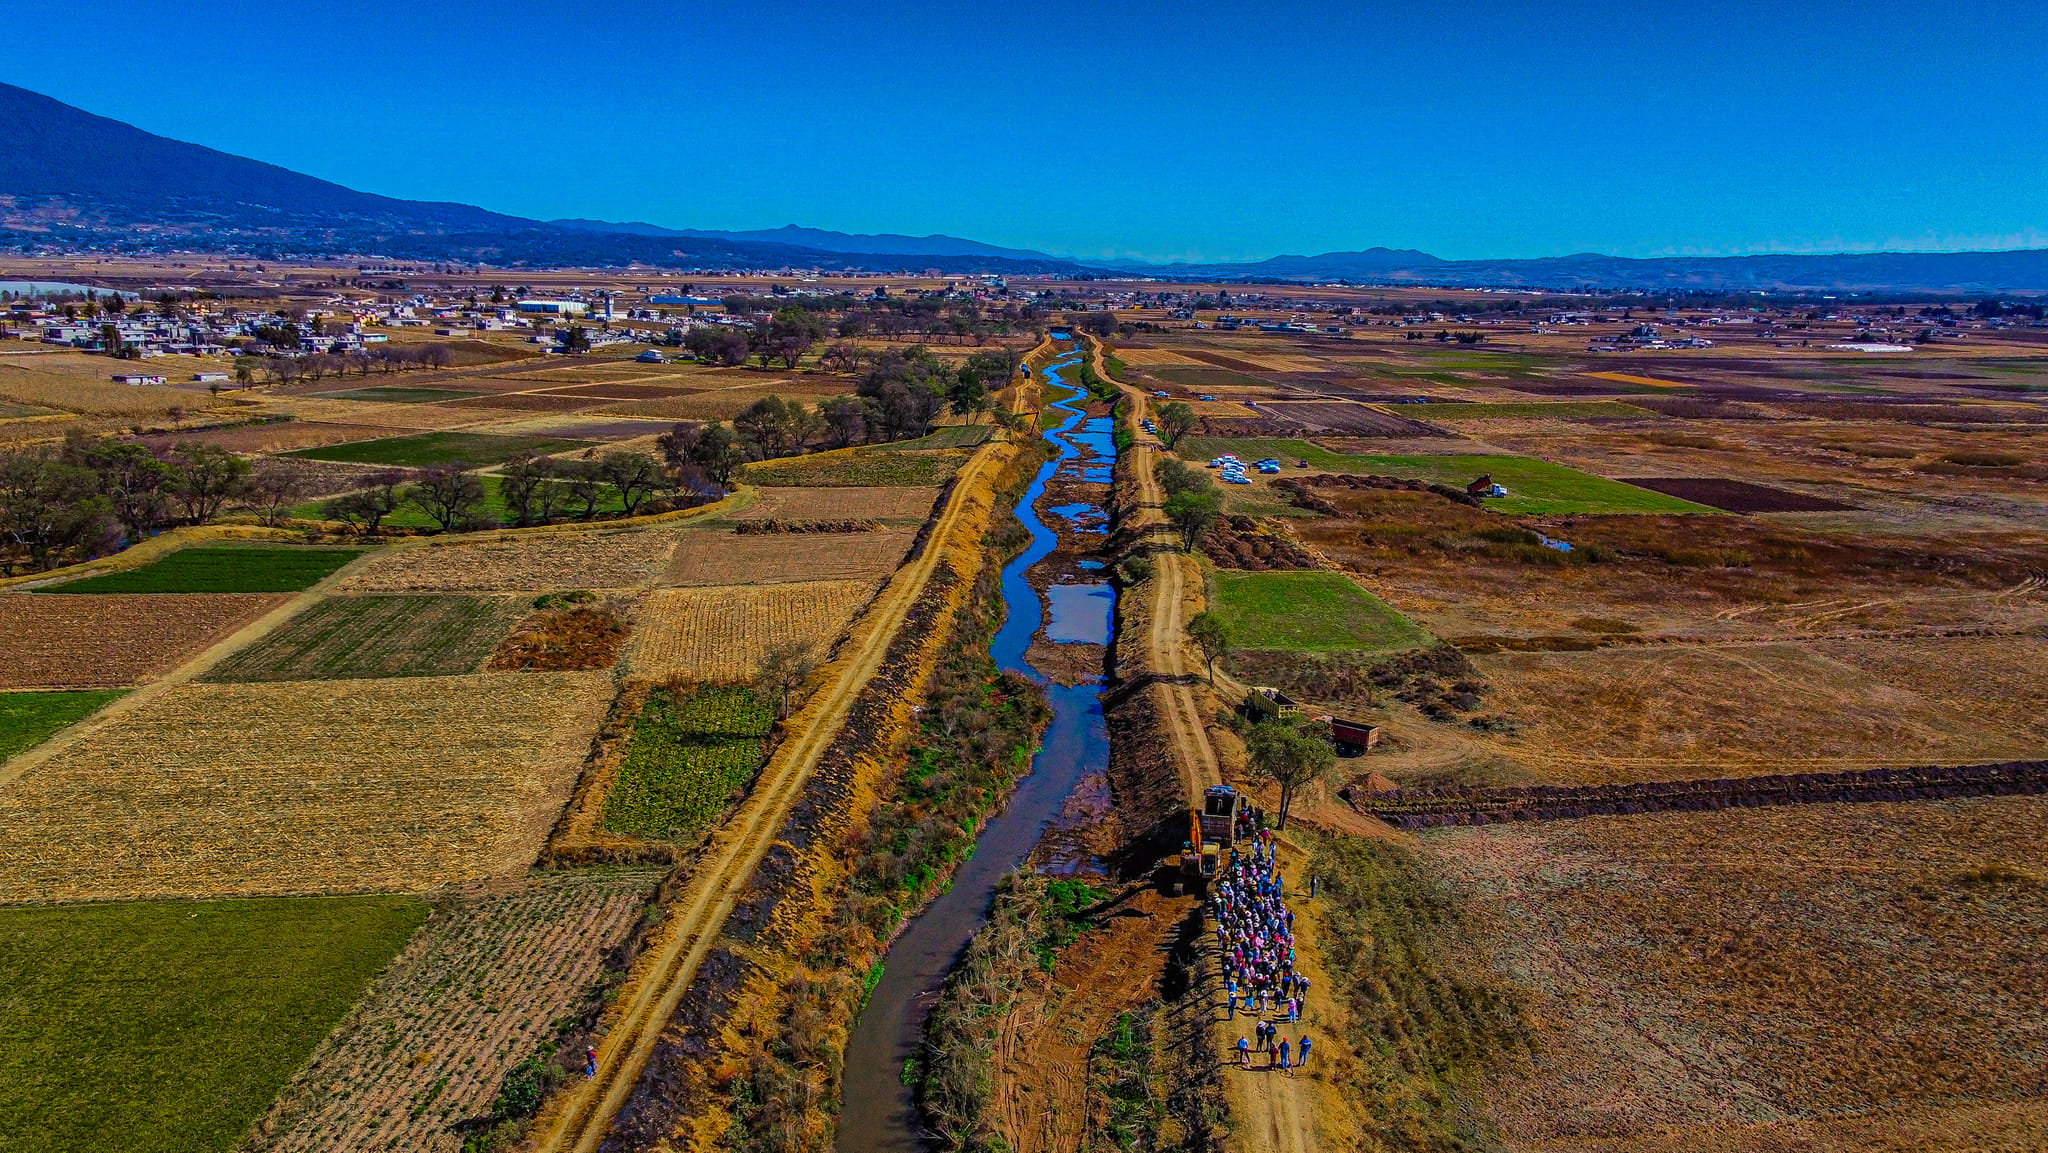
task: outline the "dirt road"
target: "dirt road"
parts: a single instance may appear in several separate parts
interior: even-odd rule
[[[957,535],[978,480],[996,466],[1003,448],[994,443],[975,453],[963,470],[921,556],[899,570],[857,627],[857,634],[828,672],[828,681],[790,726],[791,732],[764,770],[752,795],[705,849],[686,890],[669,910],[662,940],[649,951],[623,993],[599,1049],[597,1074],[551,1105],[536,1129],[545,1134],[536,1148],[546,1153],[595,1153],[647,1063],[661,1033],[762,858],[784,824],[790,808],[822,756],[839,735],[851,706],[877,670],[911,607],[918,603],[950,540]]]
[[[1222,782],[1221,768],[1204,721],[1195,662],[1189,656],[1184,628],[1187,604],[1201,581],[1199,564],[1184,554],[1163,513],[1164,495],[1155,475],[1155,462],[1164,445],[1138,422],[1148,400],[1145,392],[1127,384],[1120,387],[1131,402],[1126,421],[1135,440],[1129,454],[1139,499],[1134,524],[1165,547],[1155,554],[1154,598],[1147,662],[1156,679],[1151,687],[1173,744],[1191,807],[1199,803],[1204,787]],[[1244,1071],[1226,1065],[1224,1079],[1234,1124],[1227,1148],[1260,1153],[1313,1153],[1317,1148],[1313,1080],[1260,1070]],[[1220,1053],[1226,1050],[1251,1023],[1244,1018],[1219,1022],[1210,1034]],[[1090,341],[1096,372],[1108,379],[1100,342]]]

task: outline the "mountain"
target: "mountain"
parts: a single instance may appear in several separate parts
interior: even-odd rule
[[[773,243],[838,253],[913,255],[980,256],[1014,260],[1067,262],[1035,250],[1006,248],[966,239],[937,234],[921,237],[892,234],[854,234],[789,225],[776,229],[737,231],[691,229],[669,229],[641,222],[614,224],[595,220],[565,219],[548,222],[554,226],[589,231],[627,232],[644,235],[686,237],[754,243]]]

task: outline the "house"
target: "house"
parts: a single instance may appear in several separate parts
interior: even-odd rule
[[[197,383],[209,383],[226,382],[229,378],[229,374],[224,372],[203,371],[193,374],[192,379]]]
[[[167,383],[166,377],[160,375],[139,373],[113,374],[112,380],[116,383],[134,386],[151,385],[163,385]]]

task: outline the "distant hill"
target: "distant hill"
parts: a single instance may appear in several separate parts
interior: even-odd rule
[[[590,231],[628,232],[645,235],[688,237],[754,243],[772,243],[825,251],[860,254],[979,256],[1026,261],[1050,261],[1064,264],[1071,263],[1038,251],[1007,248],[940,234],[918,237],[895,234],[854,234],[789,225],[776,229],[737,231],[690,229],[669,229],[641,222],[618,224],[590,220],[566,219],[548,222],[555,226]]]

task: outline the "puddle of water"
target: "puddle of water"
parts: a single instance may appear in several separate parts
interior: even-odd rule
[[[1081,560],[1076,562],[1076,567],[1090,571],[1101,570],[1106,567],[1106,562],[1095,560]]]
[[[1043,632],[1047,640],[1063,643],[1107,644],[1111,636],[1115,594],[1107,583],[1052,585],[1047,591],[1051,617]]]

